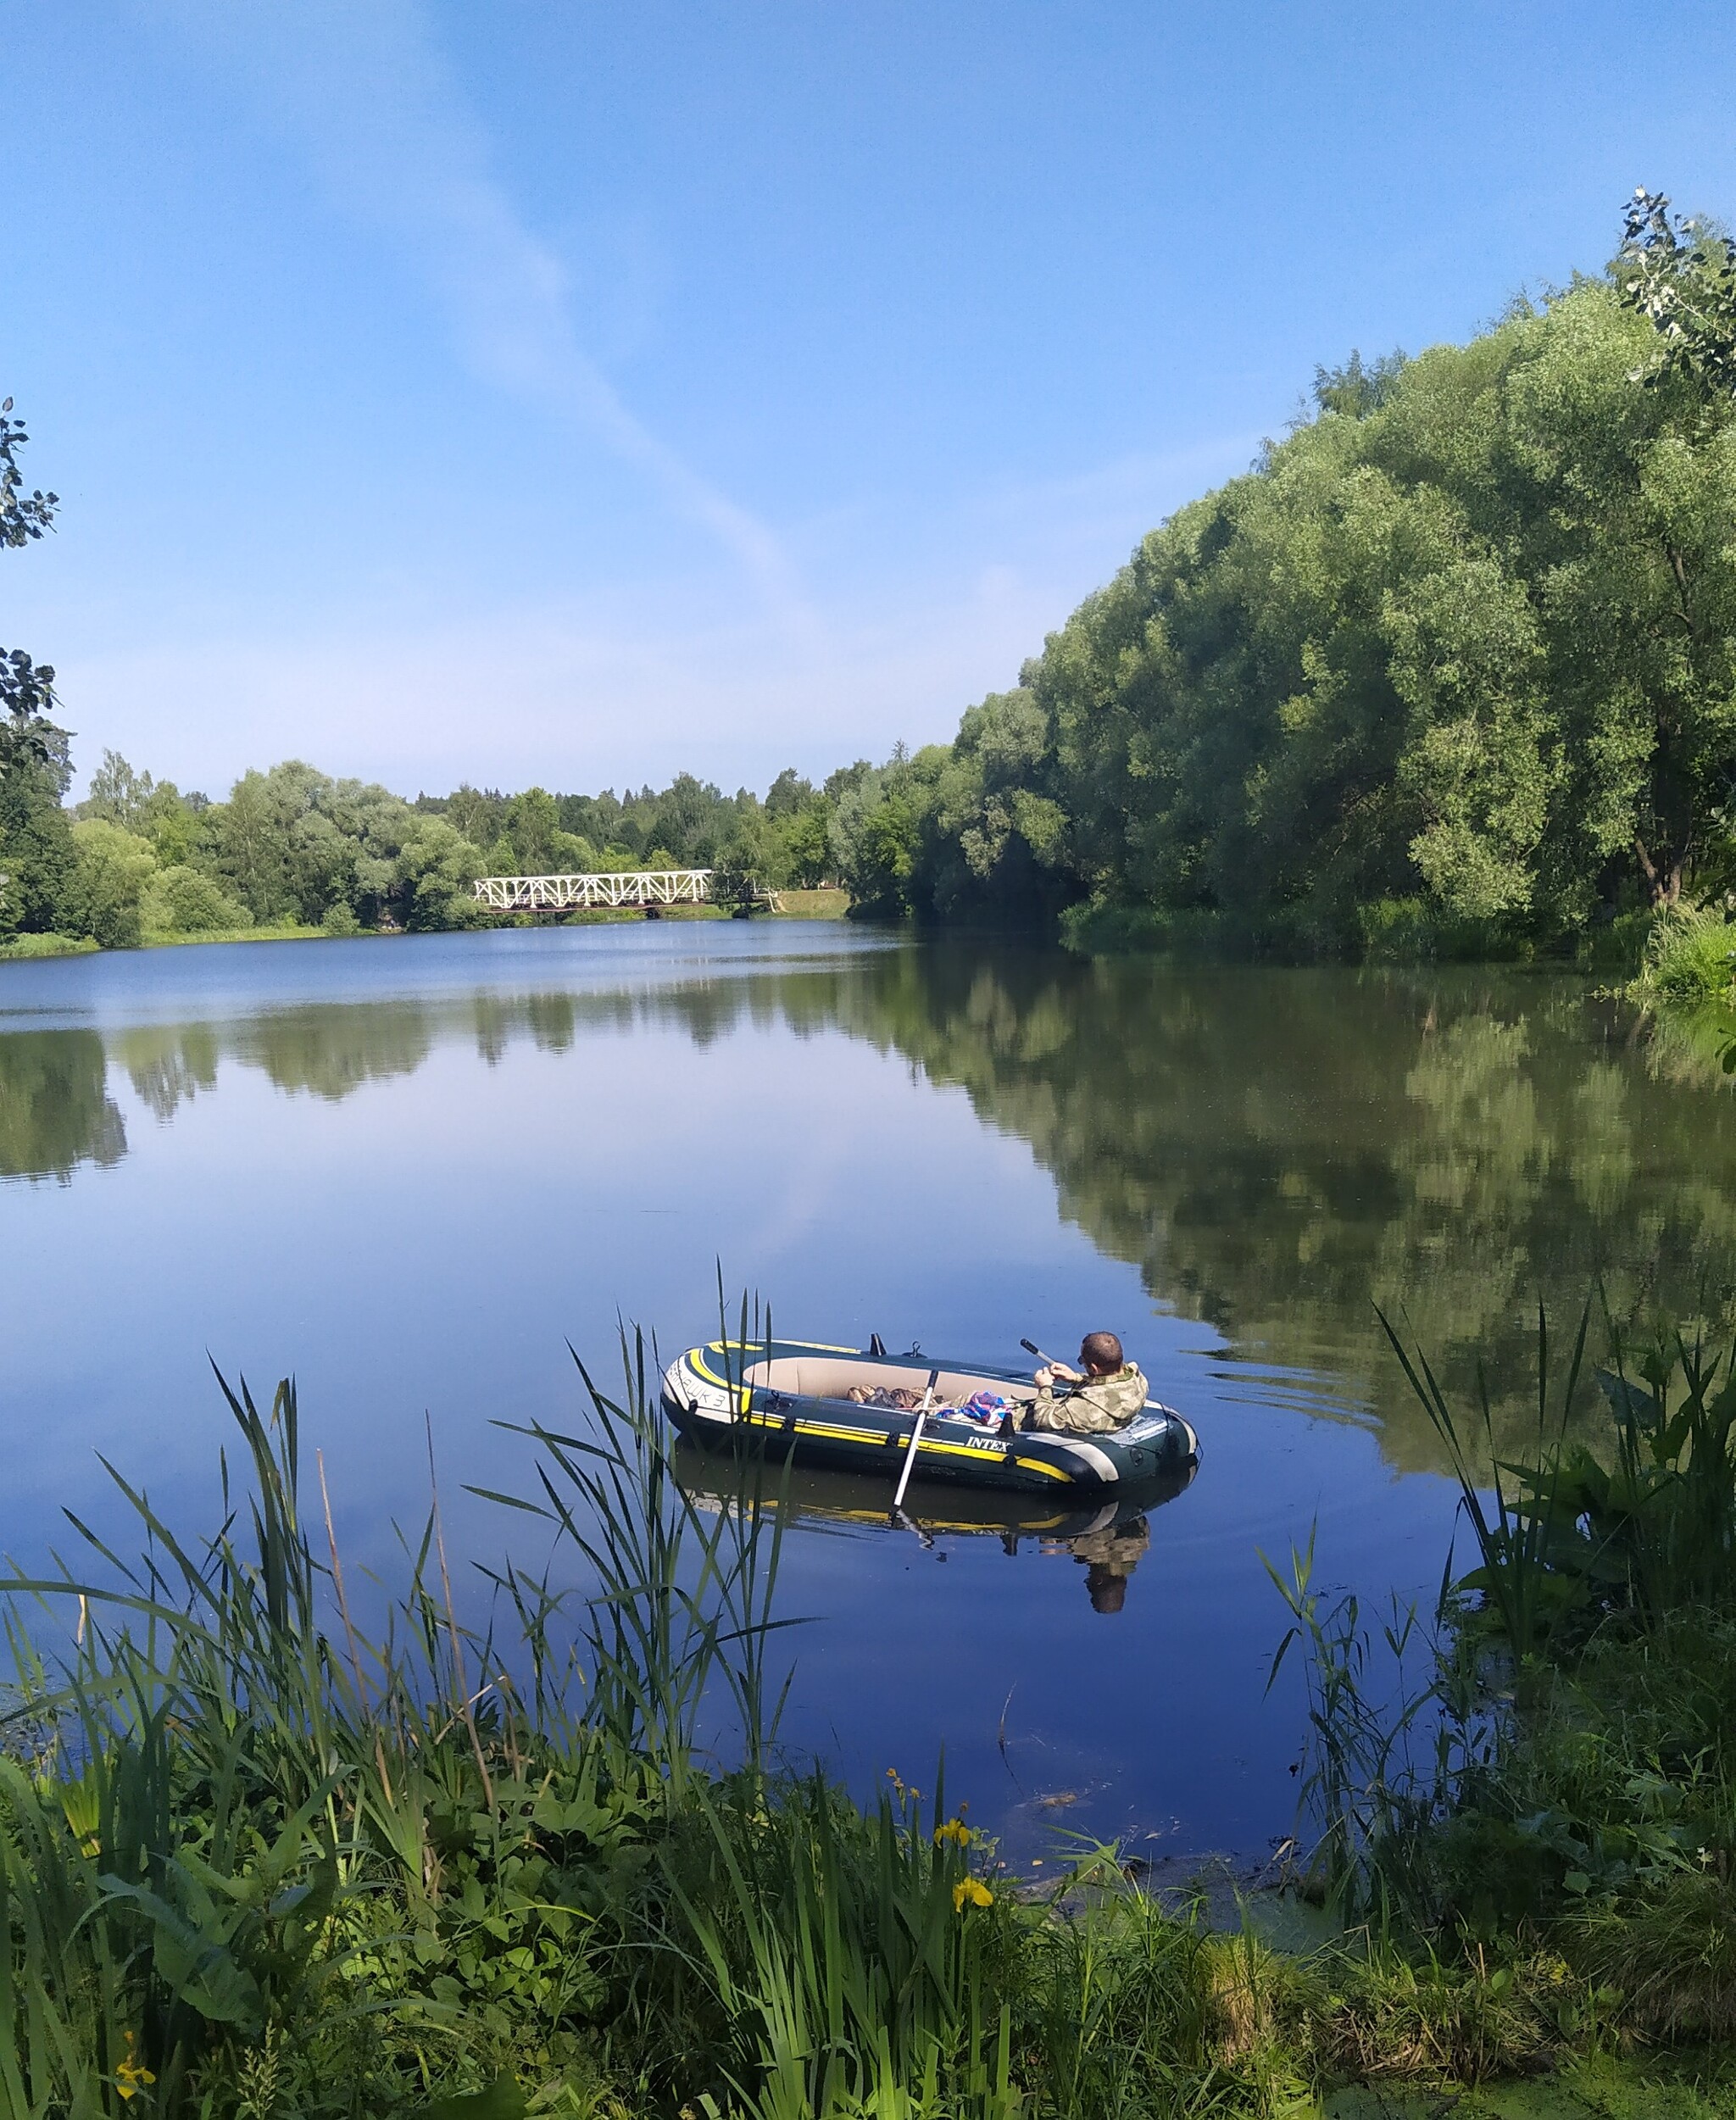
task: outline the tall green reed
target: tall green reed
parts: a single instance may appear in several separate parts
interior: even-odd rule
[[[760,2120],[802,2120],[804,2115],[1010,2114],[1020,2104],[1010,2078],[1010,2027],[998,1961],[1008,1947],[1007,1910],[972,1864],[971,1829],[947,1815],[941,1786],[926,1808],[919,1793],[899,1785],[866,1815],[821,1775],[782,1784],[771,1805],[750,1778],[699,1794],[687,1829],[664,1851],[670,1893],[664,1934],[671,2015],[713,2053],[717,2080],[701,2095]]]
[[[1277,1582],[1292,1616],[1272,1670],[1299,1644],[1307,1655],[1310,1728],[1303,1805],[1313,1836],[1313,1874],[1346,1913],[1504,1921],[1600,1893],[1647,1892],[1722,1845],[1728,1719],[1700,1680],[1697,1645],[1736,1609],[1736,1394],[1727,1356],[1667,1327],[1633,1349],[1604,1307],[1609,1366],[1594,1372],[1612,1426],[1600,1437],[1587,1424],[1594,1398],[1581,1390],[1592,1305],[1586,1305],[1564,1363],[1554,1366],[1546,1319],[1538,1314],[1536,1438],[1529,1455],[1504,1459],[1496,1450],[1486,1381],[1479,1368],[1472,1418],[1456,1415],[1427,1360],[1383,1321],[1408,1380],[1447,1446],[1477,1545],[1477,1565],[1455,1577],[1450,1550],[1431,1626],[1397,1603],[1384,1626],[1371,1628],[1353,1596],[1327,1601],[1312,1589],[1313,1544]],[[1681,1735],[1673,1741],[1644,1695],[1672,1701]],[[1621,1678],[1622,1706],[1608,1697],[1611,1676]]]
[[[619,1756],[647,1760],[678,1794],[698,1761],[701,1713],[720,1683],[730,1697],[748,1767],[763,1772],[781,1718],[789,1678],[772,1694],[769,1657],[774,1636],[794,1622],[773,1617],[783,1521],[762,1459],[743,1456],[733,1501],[708,1515],[681,1487],[654,1404],[655,1378],[642,1332],[621,1337],[628,1390],[623,1402],[605,1396],[575,1350],[574,1356],[598,1427],[589,1438],[559,1433],[537,1423],[515,1429],[538,1444],[540,1502],[480,1488],[473,1491],[549,1523],[593,1572],[582,1628],[591,1688],[583,1724],[604,1736]],[[539,1698],[548,1666],[542,1650],[560,1601],[520,1572],[505,1576],[526,1640],[535,1646]]]
[[[75,1518],[82,1560],[3,1583],[15,1678],[0,1786],[0,2108],[7,2117],[118,2112],[146,2094],[155,2111],[222,2110],[238,2084],[306,2062],[307,2039],[341,2043],[364,2020],[393,2017],[392,2062],[426,2078],[464,2058],[465,2003],[509,2055],[535,2019],[549,2033],[597,1992],[598,1917],[576,1902],[570,1861],[605,1867],[610,1847],[651,1834],[693,1777],[697,1721],[709,1688],[732,1700],[755,1762],[769,1740],[765,1646],[777,1557],[755,1502],[704,1524],[671,1480],[643,1342],[635,1341],[620,1395],[605,1394],[581,1365],[590,1433],[563,1438],[539,1429],[538,1513],[599,1583],[576,1613],[571,1590],[511,1565],[492,1575],[496,1614],[479,1628],[459,1616],[436,1495],[419,1542],[405,1542],[406,1579],[370,1627],[358,1625],[327,1508],[322,1554],[303,1511],[297,1396],[287,1381],[263,1415],[247,1388],[221,1388],[243,1446],[239,1488],[223,1458],[223,1520],[212,1537],[184,1540],[121,1473],[108,1468],[141,1538],[133,1559]],[[342,2087],[327,2083],[319,2098],[348,2111]]]
[[[1538,1314],[1537,1425],[1532,1458],[1522,1464],[1505,1461],[1497,1453],[1488,1380],[1480,1359],[1477,1365],[1475,1420],[1468,1428],[1455,1415],[1422,1348],[1406,1348],[1383,1311],[1376,1312],[1412,1391],[1447,1450],[1461,1492],[1461,1506],[1477,1539],[1480,1565],[1461,1581],[1459,1589],[1488,1600],[1508,1649],[1520,1664],[1535,1653],[1552,1625],[1576,1599],[1577,1579],[1595,1560],[1563,1457],[1582,1369],[1592,1306],[1583,1308],[1565,1375],[1553,1403],[1548,1322],[1541,1304]]]

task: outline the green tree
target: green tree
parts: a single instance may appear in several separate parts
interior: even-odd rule
[[[104,949],[137,948],[142,938],[140,900],[158,865],[149,843],[105,819],[81,819],[71,826],[75,860],[62,894],[59,921],[67,933],[93,938]]]
[[[1609,275],[1512,312],[1470,343],[1317,374],[1315,415],[1263,450],[1252,471],[1177,513],[1048,640],[1016,689],[973,708],[922,798],[888,767],[839,792],[833,847],[862,903],[973,916],[994,907],[1046,912],[1077,898],[1204,922],[1254,945],[1353,951],[1383,904],[1414,903],[1422,923],[1501,951],[1566,946],[1599,906],[1666,903],[1736,872],[1736,402],[1712,356],[1730,249],[1699,236],[1626,252]],[[1666,331],[1689,311],[1660,295],[1681,283],[1696,288],[1692,356]]]
[[[213,933],[245,929],[253,924],[248,907],[227,895],[213,878],[184,863],[161,867],[146,881],[140,899],[140,921],[144,935]]]
[[[281,917],[292,905],[288,831],[289,822],[277,793],[263,772],[250,770],[236,782],[226,802],[212,809],[203,821],[203,837],[210,871],[246,905],[255,920],[268,922]]]
[[[501,831],[514,855],[512,873],[542,876],[560,871],[559,841],[563,836],[557,800],[542,787],[534,786],[513,798],[507,805]]]
[[[1685,374],[1713,395],[1736,395],[1736,242],[1700,218],[1672,216],[1667,196],[1637,190],[1625,215],[1623,243],[1614,270],[1622,299],[1652,323],[1662,342],[1650,363],[1636,373],[1636,379],[1650,381]]]
[[[24,932],[44,932],[54,930],[75,860],[70,821],[61,805],[62,780],[54,765],[27,754],[16,757],[0,775],[0,939]]]
[[[832,855],[859,911],[879,917],[900,917],[925,909],[920,900],[918,865],[938,783],[950,756],[944,747],[931,746],[911,757],[901,743],[884,767],[863,773],[841,795],[831,821]]]
[[[52,765],[53,731],[48,717],[55,702],[53,667],[36,663],[25,650],[0,650],[0,776],[19,765]],[[0,546],[17,549],[39,539],[53,526],[58,496],[36,488],[26,493],[17,456],[29,439],[22,420],[13,418],[14,401],[9,396],[0,405]]]
[[[0,650],[0,937],[53,929],[74,858],[68,826],[60,805],[70,775],[67,735],[49,719],[55,704],[54,670],[21,649]],[[52,492],[25,489],[18,454],[29,438],[8,396],[0,405],[0,548],[19,549],[39,539],[53,526],[58,498]]]
[[[484,924],[487,915],[476,902],[471,888],[476,878],[487,871],[478,849],[443,817],[430,817],[418,821],[398,854],[396,871],[405,910],[405,924],[412,929],[437,930]]]

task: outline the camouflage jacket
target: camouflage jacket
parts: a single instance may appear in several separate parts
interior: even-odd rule
[[[1023,1428],[1045,1430],[1058,1433],[1104,1433],[1122,1428],[1141,1411],[1149,1392],[1146,1379],[1136,1366],[1129,1364],[1111,1376],[1093,1378],[1076,1385],[1042,1388],[1027,1407],[1019,1425]]]

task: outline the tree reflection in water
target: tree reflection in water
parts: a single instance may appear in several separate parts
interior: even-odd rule
[[[68,1182],[81,1163],[112,1167],[126,1154],[127,1143],[122,1113],[107,1093],[107,1063],[103,1041],[96,1032],[81,1028],[17,1032],[0,1037],[0,1178]]]
[[[1387,1454],[1400,1466],[1440,1466],[1435,1439],[1399,1385],[1372,1306],[1400,1309],[1453,1392],[1471,1392],[1483,1361],[1505,1430],[1516,1438],[1534,1413],[1536,1304],[1568,1325],[1600,1276],[1617,1315],[1642,1314],[1655,1302],[1729,1319],[1736,1304],[1736,1106],[1700,1079],[1672,1079],[1644,1064],[1631,1021],[1566,977],[1453,969],[1427,972],[1168,968],[1149,960],[1078,963],[1053,952],[942,945],[849,966],[838,1002],[845,1026],[905,1054],[934,1082],[963,1086],[982,1119],[1024,1139],[1056,1181],[1062,1210],[1104,1252],[1136,1264],[1155,1300],[1220,1327],[1238,1355],[1339,1377],[1385,1416]]]
[[[1388,1458],[1399,1466],[1440,1466],[1435,1437],[1401,1388],[1372,1306],[1400,1310],[1454,1394],[1471,1393],[1483,1363],[1505,1433],[1517,1443],[1531,1419],[1536,1303],[1566,1327],[1600,1276],[1620,1315],[1657,1302],[1729,1320],[1736,1312],[1736,1103],[1678,1054],[1640,1042],[1632,1019],[1566,977],[1457,969],[1413,972],[1168,967],[1148,960],[1087,962],[1036,945],[955,939],[745,967],[737,962],[667,982],[270,1008],[241,1020],[115,1032],[110,1047],[145,1106],[162,1120],[215,1085],[225,1060],[261,1071],[280,1090],[333,1100],[417,1069],[441,1043],[468,1043],[491,1067],[519,1043],[588,1069],[598,1063],[586,1041],[670,1028],[704,1049],[749,1025],[803,1038],[838,1032],[901,1059],[935,1084],[963,1088],[982,1121],[1024,1142],[1055,1183],[1060,1210],[1106,1255],[1135,1264],[1155,1303],[1217,1327],[1238,1360],[1332,1380],[1327,1402],[1361,1401],[1381,1416]],[[112,1165],[127,1148],[97,1033],[71,1029],[0,1034],[0,1174],[64,1179],[82,1162]]]

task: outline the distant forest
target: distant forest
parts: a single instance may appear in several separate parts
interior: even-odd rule
[[[1736,888],[1736,245],[1641,192],[1607,271],[1522,302],[1468,343],[1317,371],[1310,405],[1246,474],[1178,511],[1026,663],[1018,684],[968,709],[952,742],[843,767],[817,786],[789,770],[761,798],[680,776],[665,790],[585,795],[459,790],[412,801],[293,762],[243,776],[221,803],[181,792],[108,754],[75,813],[64,809],[70,765],[49,670],[18,650],[0,658],[0,938],[50,931],[114,944],[270,922],[443,928],[482,920],[469,888],[478,874],[654,865],[712,865],[777,887],[840,882],[862,914],[931,921],[1008,921],[1305,955],[1566,952],[1598,927]],[[0,423],[0,542],[20,548],[52,526],[56,497],[24,492],[9,401]]]

